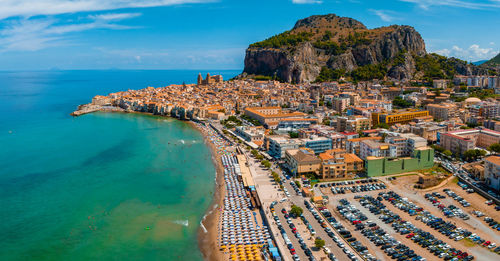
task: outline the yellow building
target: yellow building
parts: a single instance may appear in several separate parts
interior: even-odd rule
[[[418,117],[422,117],[429,116],[429,112],[427,111],[423,111],[415,109],[410,110],[388,113],[372,113],[372,123],[374,126],[378,124],[385,123],[389,125],[393,125],[399,123],[407,123]]]

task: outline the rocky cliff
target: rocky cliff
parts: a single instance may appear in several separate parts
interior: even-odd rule
[[[312,16],[298,21],[291,30],[250,45],[246,51],[244,73],[252,75],[262,75],[275,77],[287,82],[299,83],[316,81],[323,69],[337,70],[347,74],[358,70],[362,72],[355,75],[365,75],[370,78],[365,72],[375,68],[380,71],[377,75],[382,75],[399,80],[408,80],[417,75],[416,58],[427,56],[424,39],[412,26],[400,26],[396,25],[372,29],[368,29],[360,22],[351,18],[339,17],[333,14],[328,15]],[[471,68],[466,64],[460,71],[472,73]]]

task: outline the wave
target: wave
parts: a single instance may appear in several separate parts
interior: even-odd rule
[[[200,221],[200,225],[201,227],[204,231],[204,233],[208,233],[208,232],[204,225],[202,221]]]
[[[182,139],[179,141],[183,144],[185,144],[185,141]]]
[[[189,221],[187,220],[176,220],[172,222],[186,227],[190,226],[189,225]]]

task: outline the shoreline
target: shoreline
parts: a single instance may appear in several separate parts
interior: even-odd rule
[[[225,195],[224,176],[224,169],[215,145],[209,140],[207,135],[203,130],[198,127],[196,123],[190,120],[185,121],[166,115],[156,115],[148,112],[144,112],[117,110],[109,110],[101,108],[97,110],[80,114],[70,114],[76,117],[86,114],[90,114],[96,112],[129,113],[169,118],[185,122],[200,133],[202,135],[205,145],[208,146],[215,169],[215,177],[214,192],[211,203],[204,213],[197,230],[197,244],[204,260],[215,261],[224,260],[224,255],[220,250],[219,252],[218,239],[218,223],[220,215],[219,207],[223,205],[223,200]]]
[[[216,172],[214,193],[212,198],[212,202],[206,211],[205,214],[200,222],[200,226],[198,229],[198,247],[202,254],[204,260],[216,261],[223,260],[223,253],[219,251],[218,240],[218,223],[220,215],[219,208],[223,205],[223,201],[225,193],[223,167],[216,149],[213,143],[211,143],[206,134],[194,122],[190,121],[188,123],[202,134],[205,143],[209,148]]]

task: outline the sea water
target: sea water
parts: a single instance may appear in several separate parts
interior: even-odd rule
[[[200,221],[212,200],[215,170],[209,150],[203,142],[201,134],[185,122],[156,116],[120,113],[94,113],[74,118],[68,115],[80,104],[88,103],[93,96],[131,89],[140,89],[149,86],[159,87],[174,83],[194,82],[199,71],[52,71],[48,72],[0,72],[0,260],[202,260],[197,244],[197,232]],[[236,75],[238,71],[221,71],[225,79]]]

